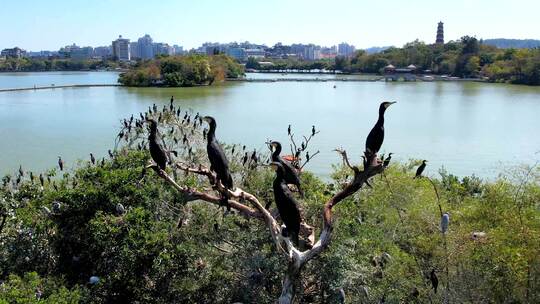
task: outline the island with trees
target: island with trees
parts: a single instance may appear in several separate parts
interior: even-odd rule
[[[244,76],[244,68],[231,57],[221,54],[207,56],[203,55],[189,54],[191,55],[169,56],[161,56],[154,60],[140,61],[128,71],[121,74],[118,81],[122,84],[128,86],[136,86],[140,87],[155,86],[184,87],[203,85],[209,85],[215,82],[222,82],[229,78],[238,78]]]

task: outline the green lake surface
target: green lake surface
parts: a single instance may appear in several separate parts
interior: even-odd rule
[[[393,152],[395,159],[405,161],[413,159],[428,159],[427,175],[435,175],[442,166],[449,172],[461,176],[474,174],[490,179],[510,168],[524,164],[533,164],[540,159],[540,87],[468,82],[417,82],[413,83],[357,82],[235,82],[208,87],[186,88],[146,88],[100,87],[0,92],[0,174],[14,172],[21,164],[25,169],[38,172],[55,166],[59,154],[65,160],[68,167],[73,167],[77,159],[87,159],[90,152],[100,157],[106,156],[120,128],[120,120],[144,111],[155,102],[161,108],[174,95],[177,103],[182,109],[214,116],[218,123],[217,136],[221,142],[246,144],[249,148],[267,152],[264,142],[270,139],[287,142],[287,125],[292,123],[294,134],[310,134],[312,124],[321,131],[310,144],[312,150],[321,152],[306,168],[326,178],[341,158],[332,150],[338,147],[346,148],[352,161],[359,162],[365,139],[376,120],[379,103],[386,100],[397,101],[386,113],[386,136],[382,152]],[[16,88],[48,85],[89,84],[114,84],[119,74],[112,72],[52,72],[48,73],[0,73],[0,88]],[[318,77],[330,79],[344,76],[316,75],[247,74],[250,78]]]

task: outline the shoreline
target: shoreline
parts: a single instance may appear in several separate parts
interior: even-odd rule
[[[340,78],[332,78],[328,79],[322,78],[271,78],[265,79],[249,78],[227,79],[226,82],[244,82],[261,83],[284,82],[378,82],[401,83],[430,82],[475,82],[490,83],[481,79],[440,79],[428,80],[418,79],[415,81],[385,81],[384,75],[376,78],[368,79]],[[0,88],[0,93],[7,92],[41,90],[54,89],[79,88],[102,87],[131,87],[120,84],[71,84],[67,85],[56,85],[15,88]],[[148,86],[143,88],[182,88],[180,87]]]
[[[56,89],[73,88],[97,87],[115,87],[124,86],[120,84],[76,84],[74,85],[68,85],[46,86],[39,86],[20,88],[6,88],[0,89],[0,93],[3,92],[23,91],[36,90]]]

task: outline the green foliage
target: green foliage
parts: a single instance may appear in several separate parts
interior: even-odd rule
[[[346,73],[382,73],[385,66],[392,64],[397,67],[405,67],[411,64],[415,65],[419,71],[429,70],[433,73],[450,75],[460,77],[473,78],[484,77],[493,82],[506,82],[518,84],[540,85],[540,49],[536,48],[526,49],[499,49],[493,46],[483,44],[474,37],[464,36],[458,41],[451,41],[443,45],[429,45],[417,40],[406,44],[401,48],[391,47],[379,53],[369,54],[362,50],[357,51],[351,58],[338,56],[333,60],[326,59],[311,61],[305,61],[294,58],[284,59],[274,59],[266,58],[265,61],[269,61],[274,64],[262,66],[253,58],[249,58],[246,68],[262,70],[305,70],[318,69],[337,70]]]
[[[52,279],[41,279],[36,272],[30,272],[32,273],[27,273],[22,277],[15,275],[9,275],[6,281],[0,285],[0,304],[23,303],[39,303],[62,304],[72,304],[79,303],[82,295],[80,290],[77,288],[70,290],[63,286],[60,281]]]
[[[161,85],[173,87],[186,87],[211,84],[216,81],[221,82],[229,78],[237,78],[244,75],[243,67],[232,59],[232,58],[222,54],[217,54],[210,56],[199,55],[171,56],[159,57],[154,60],[139,62],[135,68],[127,72],[120,74],[119,83],[129,86],[152,86]]]
[[[30,58],[8,58],[5,60],[0,60],[0,72],[23,72],[46,71],[69,71],[113,69],[120,67],[126,68],[126,66],[122,63],[106,60],[100,60],[88,59],[84,60],[64,59],[52,59]]]

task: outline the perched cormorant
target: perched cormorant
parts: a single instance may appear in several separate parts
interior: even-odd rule
[[[22,165],[20,165],[19,170],[19,174],[20,176],[24,176],[24,172],[22,168]]]
[[[438,293],[437,292],[439,281],[434,268],[431,272],[430,275],[430,280],[432,284],[432,288],[434,289],[434,293]]]
[[[370,132],[366,140],[365,148],[367,153],[371,155],[377,154],[383,144],[384,138],[384,114],[387,108],[396,102],[384,102],[380,104],[379,111],[379,116],[377,121],[375,125]]]
[[[282,148],[281,144],[276,141],[271,142],[271,147],[273,148],[273,152],[271,156],[272,162],[279,162],[283,166],[284,172],[284,179],[287,184],[294,184],[297,188],[300,194],[303,196],[303,193],[300,186],[300,179],[297,171],[292,165],[292,164],[284,160],[280,155]]]
[[[64,167],[64,161],[60,158],[62,157],[58,156],[58,164],[61,171],[63,171]]]
[[[287,131],[289,136],[291,135],[291,126],[289,123]]]
[[[233,188],[233,180],[229,170],[229,166],[228,161],[221,147],[217,141],[215,135],[216,126],[216,122],[214,118],[210,116],[206,116],[202,119],[209,124],[209,130],[207,136],[207,151],[209,159],[211,165],[209,170],[216,172],[217,178],[226,188],[232,190]]]
[[[276,177],[273,182],[273,189],[275,201],[280,216],[287,229],[287,231],[293,242],[298,246],[298,235],[300,230],[301,216],[299,206],[287,185],[284,178],[285,172],[284,168],[280,162],[272,162],[271,165],[276,172]]]
[[[248,159],[248,154],[246,151],[242,160],[243,165],[245,166],[246,163]]]
[[[39,177],[40,183],[43,188],[44,185],[44,178],[42,174],[40,173]]]
[[[111,159],[115,157],[114,156],[111,150],[109,148],[108,152],[109,156]]]
[[[93,154],[91,152],[90,155],[90,159],[92,164],[95,165],[96,160]]]
[[[426,164],[427,160],[423,160],[421,165],[418,167],[414,178],[417,178],[422,177],[422,174],[426,166]]]
[[[316,132],[315,127],[313,124],[312,129],[312,136],[314,136]]]
[[[254,149],[251,155],[251,159],[256,165],[257,161],[257,157],[256,150]]]
[[[165,151],[159,142],[158,130],[158,126],[156,121],[152,119],[148,120],[150,124],[150,133],[148,138],[149,142],[149,148],[151,156],[154,161],[158,166],[161,170],[165,170],[167,161],[167,156]]]
[[[391,157],[393,153],[389,153],[387,158],[386,159],[385,158],[383,162],[383,166],[384,168],[388,167],[391,159]]]

